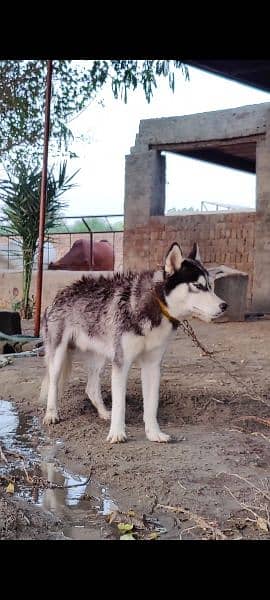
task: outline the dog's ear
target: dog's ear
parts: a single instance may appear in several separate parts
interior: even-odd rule
[[[183,257],[181,248],[180,247],[177,243],[173,243],[168,252],[166,256],[165,263],[165,268],[164,266],[165,271],[168,275],[172,275],[175,271],[179,270],[183,261]]]
[[[201,262],[201,260],[199,248],[198,244],[195,242],[193,245],[192,251],[191,252],[188,257],[189,258]]]

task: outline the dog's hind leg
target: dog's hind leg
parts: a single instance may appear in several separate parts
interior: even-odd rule
[[[120,367],[114,362],[112,366],[112,413],[110,430],[106,440],[113,443],[126,441],[125,424],[125,412],[126,390],[126,386],[128,373],[130,364],[125,364]]]
[[[47,399],[48,395],[49,379],[48,368],[48,364],[49,360],[48,359],[50,350],[49,345],[47,342],[45,345],[45,374],[41,383],[41,386],[39,400],[41,403],[45,403]]]
[[[68,349],[65,355],[61,372],[58,385],[58,398],[60,399],[63,393],[65,384],[66,384],[71,374],[72,366],[72,358],[73,354],[72,350]]]
[[[92,403],[96,409],[100,418],[107,420],[111,419],[110,418],[110,411],[107,410],[104,404],[101,393],[100,382],[100,374],[105,363],[105,357],[97,353],[91,352],[90,357],[88,369],[88,379],[86,389],[86,393]]]
[[[61,397],[64,387],[64,386],[70,375],[72,365],[71,352],[72,351],[68,351],[65,358],[58,386],[58,396]],[[46,372],[41,384],[40,396],[39,398],[40,402],[44,403],[47,399],[48,395],[49,383],[49,373],[48,364],[46,365]],[[46,363],[48,363],[48,359],[47,359]]]
[[[47,371],[42,381],[41,386],[40,394],[39,399],[41,403],[45,403],[46,399],[47,401],[49,382],[48,371]]]
[[[150,441],[161,442],[167,442],[170,440],[170,436],[161,431],[158,424],[157,417],[159,398],[160,370],[160,364],[164,351],[146,353],[141,360],[141,377],[143,394],[144,412],[144,419],[146,436]]]
[[[48,376],[49,380],[48,391],[48,396],[46,413],[43,421],[45,425],[58,422],[59,420],[57,409],[57,405],[59,385],[60,380],[63,376],[63,370],[65,370],[65,361],[68,359],[67,354],[67,343],[62,339],[61,343],[60,343],[52,354],[52,351],[48,357]]]

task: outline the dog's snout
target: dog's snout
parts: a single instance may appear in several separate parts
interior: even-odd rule
[[[224,311],[228,308],[228,304],[226,302],[222,302],[219,306],[222,311]]]

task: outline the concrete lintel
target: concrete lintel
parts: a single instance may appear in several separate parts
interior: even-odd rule
[[[216,139],[186,142],[153,144],[153,148],[151,143],[149,148],[153,149],[161,151],[172,151],[174,152],[179,151],[183,152],[186,151],[208,149],[213,149],[218,148],[226,152],[228,147],[237,149],[237,146],[241,146],[243,144],[252,144],[254,146],[260,141],[265,139],[265,134],[260,133],[255,135],[240,136],[231,138],[216,140]]]
[[[140,120],[139,132],[136,137],[135,145],[132,149],[132,153],[136,153],[156,145],[196,142],[211,140],[223,140],[235,138],[242,138],[254,135],[265,134],[269,120],[270,110],[270,102],[265,102],[258,105],[252,105],[223,110],[180,116]]]

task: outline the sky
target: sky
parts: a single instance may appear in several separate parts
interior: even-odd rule
[[[130,153],[130,149],[134,144],[141,119],[182,115],[236,107],[270,101],[270,94],[237,83],[193,68],[189,67],[190,81],[186,81],[180,71],[176,75],[175,93],[170,90],[167,79],[158,78],[158,86],[149,105],[142,90],[130,92],[127,105],[121,100],[115,100],[109,84],[89,107],[70,123],[74,135],[83,134],[90,143],[74,141],[72,148],[80,157],[71,161],[70,172],[81,169],[75,179],[77,187],[65,195],[68,205],[65,215],[90,215],[123,213],[124,201],[125,156]],[[247,207],[255,207],[255,175],[250,174],[167,153],[166,158],[166,210],[174,208],[178,209],[189,208],[200,209],[202,201],[239,205]]]
[[[179,70],[174,93],[169,89],[167,80],[160,79],[151,104],[147,103],[142,89],[130,93],[127,105],[121,100],[115,100],[109,84],[95,101],[77,118],[70,123],[74,135],[83,134],[89,138],[90,143],[74,142],[72,149],[77,152],[80,158],[71,160],[71,171],[80,170],[75,180],[78,186],[66,195],[69,205],[66,211],[66,215],[123,214],[124,194],[125,157],[130,152],[130,148],[134,145],[140,119],[185,115],[195,113],[236,107],[270,101],[270,94],[255,89],[193,68],[189,68],[190,81],[186,81]],[[239,205],[249,207],[255,207],[255,175],[246,173],[167,153],[166,158],[166,210],[174,208],[178,209],[189,208],[200,209],[202,201]],[[99,103],[102,97],[103,106]]]

